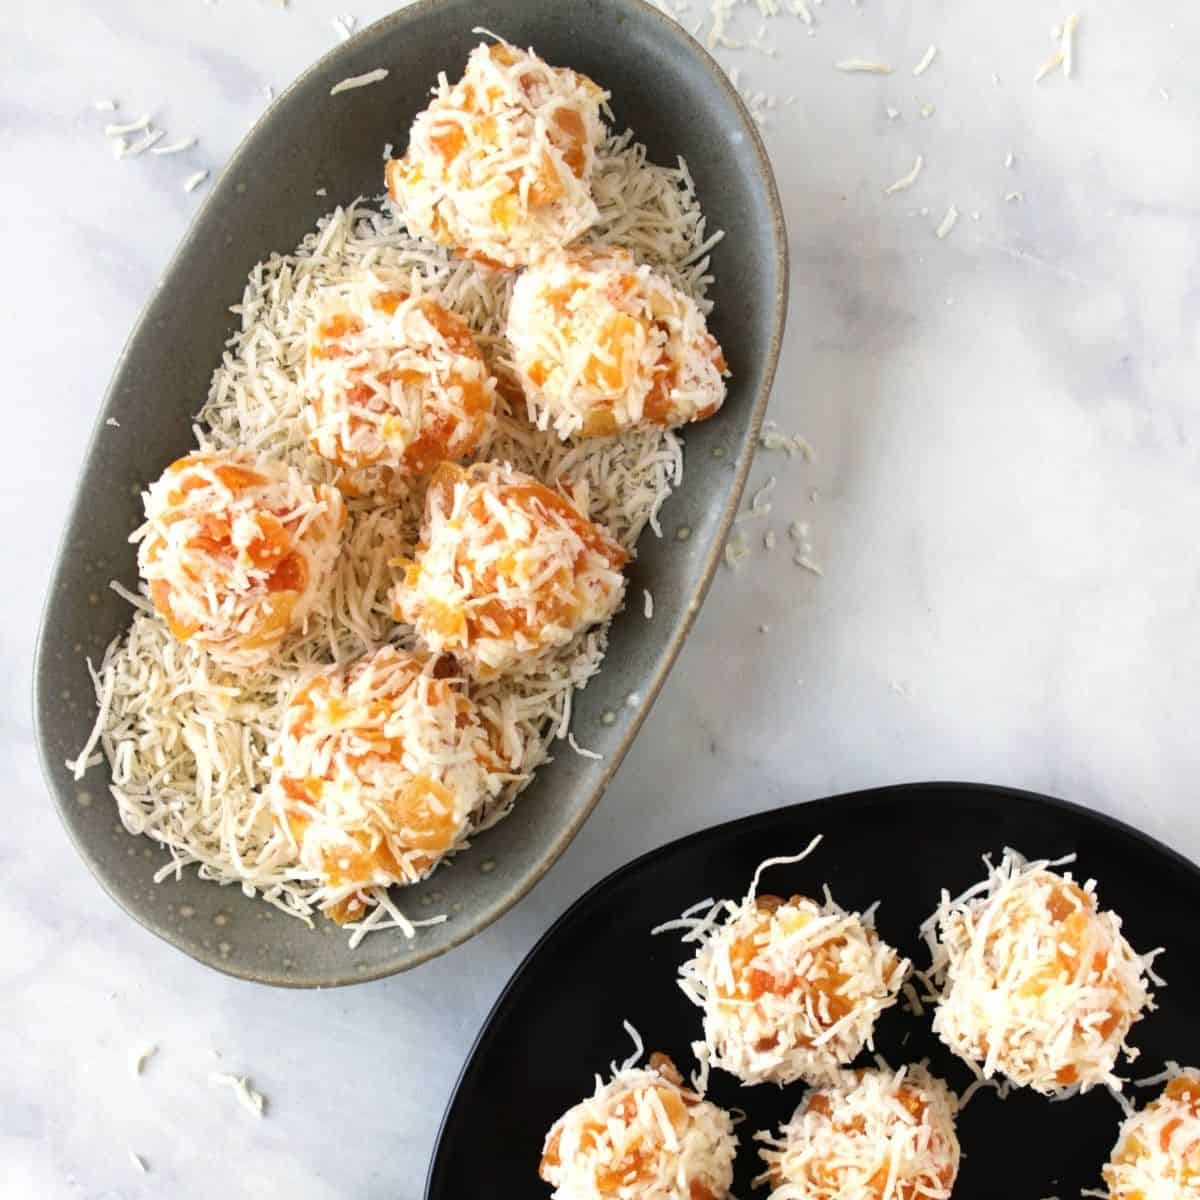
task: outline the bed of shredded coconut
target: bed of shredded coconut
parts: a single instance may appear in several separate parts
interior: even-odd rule
[[[329,586],[304,625],[269,663],[252,671],[229,674],[193,645],[175,641],[146,598],[114,585],[135,608],[129,629],[113,641],[93,674],[99,708],[95,728],[73,766],[77,775],[106,758],[121,819],[129,833],[147,835],[169,850],[172,860],[157,873],[160,879],[195,864],[203,878],[234,885],[307,922],[320,881],[294,861],[274,831],[267,790],[271,749],[285,701],[299,680],[321,666],[350,661],[388,643],[411,649],[412,631],[394,622],[388,597],[397,576],[391,560],[412,555],[423,499],[417,490],[384,502],[351,498],[341,554]],[[235,311],[241,326],[229,339],[194,430],[201,449],[244,447],[294,463],[315,483],[333,482],[339,469],[311,451],[303,418],[302,384],[308,331],[323,289],[377,269],[464,317],[503,380],[503,332],[513,276],[461,260],[407,233],[390,206],[360,201],[329,213],[292,253],[274,254],[253,268]],[[503,414],[477,458],[507,462],[545,481],[562,481],[624,548],[630,552],[647,524],[659,535],[658,511],[682,476],[682,442],[671,432],[643,431],[611,439],[566,442]],[[709,235],[684,162],[665,168],[647,162],[644,148],[627,132],[606,141],[598,155],[591,183],[600,218],[587,240],[626,247],[662,271],[707,312],[708,251],[720,235]],[[504,817],[555,739],[568,734],[572,693],[600,669],[607,631],[589,630],[545,658],[535,673],[472,688],[471,697],[487,724],[502,728],[521,765],[510,785],[472,816],[472,834]],[[414,927],[386,892],[377,888],[371,914],[353,930],[358,940],[370,929],[399,927],[410,936]]]

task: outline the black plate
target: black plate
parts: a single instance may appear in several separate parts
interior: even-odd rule
[[[1190,861],[1128,826],[1062,801],[993,786],[941,783],[867,791],[784,808],[710,828],[642,856],[595,886],[565,913],[527,956],[497,1001],[466,1063],[443,1121],[426,1188],[426,1200],[548,1200],[537,1170],[544,1132],[563,1111],[593,1089],[593,1076],[631,1051],[621,1020],[633,1022],[650,1050],[668,1052],[686,1074],[695,1067],[688,1046],[700,1033],[700,1015],[674,983],[677,966],[691,953],[674,933],[651,937],[649,930],[702,898],[743,896],[756,865],[767,857],[799,852],[817,832],[825,841],[805,862],[768,871],[762,891],[816,894],[826,881],[840,904],[858,911],[880,898],[878,929],[920,968],[929,962],[917,926],[934,909],[942,886],[955,893],[982,877],[981,854],[1011,846],[1034,858],[1077,852],[1076,878],[1097,878],[1101,903],[1123,915],[1127,937],[1138,951],[1168,947],[1155,965],[1171,985],[1159,993],[1160,1009],[1136,1025],[1131,1039],[1143,1052],[1131,1072],[1136,1078],[1157,1072],[1165,1059],[1200,1062],[1200,920],[1200,872]],[[976,1095],[958,1121],[964,1156],[955,1197],[1031,1200],[1097,1186],[1122,1113],[1103,1090],[1057,1104],[1021,1091],[1003,1102],[988,1090]],[[724,1072],[712,1072],[709,1095],[718,1105],[744,1110],[734,1192],[745,1200],[758,1165],[750,1134],[786,1120],[801,1099],[804,1086],[744,1088]],[[928,1014],[918,1019],[895,1006],[880,1018],[875,1046],[893,1066],[929,1057],[932,1070],[961,1092],[973,1077],[930,1033]]]

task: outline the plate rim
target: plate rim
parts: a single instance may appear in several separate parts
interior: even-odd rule
[[[752,813],[695,830],[642,853],[602,877],[574,900],[537,939],[509,976],[481,1022],[457,1074],[439,1122],[422,1192],[423,1200],[434,1200],[435,1174],[443,1160],[447,1126],[471,1070],[492,1025],[523,976],[548,943],[582,910],[592,906],[603,892],[652,861],[673,851],[686,849],[709,838],[734,834],[816,807],[853,808],[883,799],[902,799],[914,793],[965,791],[999,797],[1035,808],[1068,813],[1105,830],[1141,843],[1144,847],[1166,856],[1194,876],[1200,890],[1200,864],[1148,833],[1111,814],[1059,797],[1006,785],[967,781],[934,780],[906,782],[811,798]]]
[[[73,528],[86,501],[76,482],[57,542],[39,616],[33,656],[30,695],[34,738],[43,782],[69,842],[103,892],[138,925],[193,960],[226,976],[261,985],[303,990],[353,986],[404,973],[455,949],[483,931],[524,899],[557,862],[599,804],[654,705],[692,629],[714,578],[751,471],[779,362],[787,320],[790,266],[787,230],[780,193],[763,138],[749,110],[719,64],[698,40],[649,0],[605,0],[609,6],[635,12],[658,25],[658,35],[688,53],[700,65],[736,116],[753,152],[771,221],[770,230],[778,281],[770,306],[770,330],[762,380],[754,396],[744,441],[740,447],[725,512],[710,542],[680,620],[663,645],[659,664],[643,688],[644,700],[592,786],[587,803],[555,836],[541,862],[505,896],[465,921],[445,943],[416,949],[402,959],[364,971],[298,974],[224,961],[218,953],[176,939],[168,923],[128,903],[96,862],[86,839],[79,837],[67,818],[70,803],[57,784],[44,717],[54,707],[49,685],[50,619]],[[160,279],[172,273],[185,252],[199,238],[209,212],[222,204],[239,171],[249,164],[250,146],[280,104],[339,59],[351,55],[366,37],[393,36],[410,23],[457,0],[417,0],[372,22],[307,65],[246,131],[159,273]],[[92,462],[116,397],[116,384],[147,325],[157,292],[155,288],[147,297],[115,361],[80,462]]]

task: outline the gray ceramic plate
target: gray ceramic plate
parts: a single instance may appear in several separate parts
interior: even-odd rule
[[[277,101],[246,139],[207,201],[132,335],[102,408],[61,547],[40,634],[35,682],[36,722],[45,772],[69,833],[104,888],[134,919],[190,955],[229,974],[284,986],[335,986],[396,973],[442,953],[478,932],[522,897],[559,856],[599,800],[658,691],[706,592],[745,481],[777,360],[786,307],[788,248],[771,170],[753,123],[720,69],[681,28],[642,0],[526,0],[443,0],[413,5],[377,23],[323,58]],[[83,654],[96,657],[129,620],[129,608],[107,586],[111,578],[135,587],[137,565],[126,535],[140,522],[139,489],[192,444],[190,421],[203,400],[248,269],[271,252],[291,249],[332,203],[382,191],[382,146],[400,146],[439,69],[456,77],[477,37],[479,25],[590,75],[610,89],[618,129],[630,125],[660,163],[685,155],[710,224],[728,234],[713,253],[716,307],[710,326],[725,348],[733,375],[728,401],[718,418],[688,431],[685,481],[664,510],[665,541],[646,536],[631,572],[631,596],[649,587],[655,596],[654,620],[647,622],[638,603],[615,620],[606,667],[577,700],[575,726],[580,741],[603,753],[602,762],[564,753],[540,771],[512,814],[428,882],[405,892],[404,907],[415,915],[429,912],[430,892],[452,919],[407,941],[397,930],[372,935],[354,952],[326,921],[314,932],[232,889],[200,881],[189,871],[180,883],[153,884],[164,851],[121,830],[100,767],[77,785],[63,764],[85,741],[95,710]],[[391,72],[380,84],[330,97],[332,84],[381,66]],[[681,525],[692,531],[686,542],[674,538]],[[606,709],[617,713],[615,724],[601,723]]]

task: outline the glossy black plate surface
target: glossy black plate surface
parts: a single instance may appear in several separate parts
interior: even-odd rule
[[[792,806],[711,828],[651,852],[611,875],[582,897],[546,934],[511,979],[476,1041],[445,1117],[427,1184],[426,1200],[544,1200],[551,1192],[536,1176],[543,1136],[555,1118],[593,1088],[593,1075],[630,1053],[623,1018],[637,1026],[649,1050],[667,1051],[687,1074],[694,1066],[688,1044],[699,1035],[700,1017],[674,983],[676,968],[690,952],[673,933],[652,937],[648,931],[703,897],[742,896],[756,867],[764,858],[799,852],[817,832],[825,841],[804,863],[772,869],[764,878],[763,891],[816,894],[826,881],[841,905],[860,910],[879,898],[878,929],[921,968],[928,960],[917,931],[945,887],[956,893],[982,876],[981,854],[1012,846],[1033,858],[1077,852],[1076,878],[1096,877],[1102,904],[1122,914],[1127,936],[1138,951],[1168,947],[1155,965],[1170,985],[1159,991],[1159,1009],[1135,1026],[1131,1039],[1143,1055],[1127,1073],[1139,1078],[1159,1071],[1165,1059],[1200,1062],[1200,921],[1200,872],[1192,863],[1126,825],[1064,802],[1006,789],[964,784],[929,784],[877,790]],[[973,1099],[958,1121],[964,1159],[954,1198],[1020,1200],[1076,1196],[1080,1188],[1097,1187],[1122,1115],[1109,1094],[1098,1090],[1059,1104],[1019,1091],[1004,1102],[986,1090]],[[749,1135],[785,1120],[800,1100],[803,1086],[742,1088],[732,1077],[713,1071],[709,1096],[720,1105],[745,1109],[734,1194],[746,1200],[758,1163]],[[880,1017],[875,1045],[893,1066],[929,1057],[932,1070],[961,1092],[973,1077],[930,1033],[929,1014],[916,1018],[896,1006]]]

